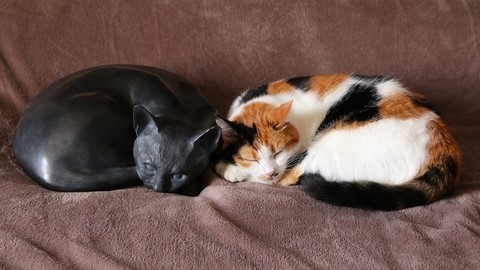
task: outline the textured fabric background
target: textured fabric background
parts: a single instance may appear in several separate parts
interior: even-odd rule
[[[475,0],[455,1],[382,1],[352,0],[330,1],[174,1],[170,0],[146,1],[53,1],[0,0],[0,214],[0,268],[13,269],[346,269],[480,269],[480,104],[480,2]],[[11,151],[11,140],[16,123],[28,101],[46,86],[64,75],[81,69],[104,64],[141,64],[163,68],[190,80],[224,115],[235,96],[247,88],[281,78],[303,75],[339,72],[389,75],[399,78],[405,85],[423,94],[441,110],[454,131],[463,152],[464,162],[460,186],[454,196],[428,206],[387,213],[335,207],[312,200],[297,187],[275,187],[244,183],[236,185],[226,183],[208,171],[203,175],[206,187],[200,196],[193,198],[154,192],[141,187],[108,192],[74,193],[55,193],[39,187],[18,167]]]

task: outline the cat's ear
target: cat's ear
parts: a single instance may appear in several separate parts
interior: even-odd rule
[[[146,131],[154,130],[156,126],[155,122],[154,117],[147,109],[142,106],[138,105],[135,105],[133,109],[133,115],[134,129],[137,135],[138,136],[141,132]]]
[[[232,124],[229,120],[223,118],[217,115],[215,118],[216,124],[221,128],[221,132],[222,138],[224,144],[228,145],[236,141],[237,141],[237,134]]]
[[[292,106],[293,100],[287,102],[282,104],[277,108],[275,110],[273,114],[274,120],[278,122],[279,123],[283,123],[285,122],[289,112],[290,112]]]
[[[221,135],[221,130],[219,127],[215,126],[202,131],[195,136],[193,140],[195,147],[199,147],[201,148],[206,152],[210,154],[211,153],[216,149],[220,139]]]

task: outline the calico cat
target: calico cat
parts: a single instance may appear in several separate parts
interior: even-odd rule
[[[340,74],[334,74],[279,80],[244,92],[233,103],[226,119],[217,116],[216,122],[222,129],[222,158],[215,166],[216,173],[227,181],[236,182],[245,180],[267,184],[290,185],[299,183],[310,196],[319,200],[342,206],[376,209],[392,210],[427,204],[451,193],[458,179],[460,162],[460,153],[451,132],[435,110],[420,95],[406,89],[396,80],[390,78]]]
[[[220,128],[215,124],[216,111],[188,82],[173,74],[154,67],[118,65],[98,67],[77,72],[59,80],[40,93],[28,106],[18,123],[13,144],[14,153],[21,166],[37,183],[46,188],[57,191],[86,191],[109,190],[143,183],[147,187],[156,191],[195,195],[200,192],[201,186],[198,177],[207,167],[210,155],[217,147],[221,134]]]

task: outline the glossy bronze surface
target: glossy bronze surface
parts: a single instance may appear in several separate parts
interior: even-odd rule
[[[190,84],[178,76],[157,68],[142,66],[123,66],[104,66],[76,72],[53,83],[32,100],[20,119],[15,134],[13,147],[15,155],[24,170],[38,183],[44,187],[55,191],[89,191],[114,189],[144,183],[144,185],[157,191],[194,195],[200,191],[198,176],[205,170],[210,155],[217,146],[221,131],[214,123],[216,111]]]

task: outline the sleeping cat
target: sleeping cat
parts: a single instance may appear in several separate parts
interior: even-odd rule
[[[338,205],[363,208],[392,210],[427,204],[451,193],[458,179],[460,160],[459,150],[450,130],[436,113],[421,96],[408,90],[397,81],[389,78],[339,74],[333,74],[276,81],[245,92],[234,101],[228,114],[228,120],[217,116],[217,123],[222,129],[222,158],[215,166],[216,174],[231,182],[250,181],[268,184],[290,185],[299,183],[308,194],[316,199]]]
[[[207,167],[210,155],[217,147],[220,137],[220,129],[214,122],[216,111],[188,82],[173,74],[153,67],[120,65],[122,66],[106,66],[80,71],[61,79],[48,87],[31,102],[19,121],[14,138],[13,149],[16,157],[23,168],[37,183],[49,189],[59,191],[85,191],[108,190],[139,184],[143,181],[143,185],[156,191],[195,195],[200,192],[201,186],[198,177]]]

